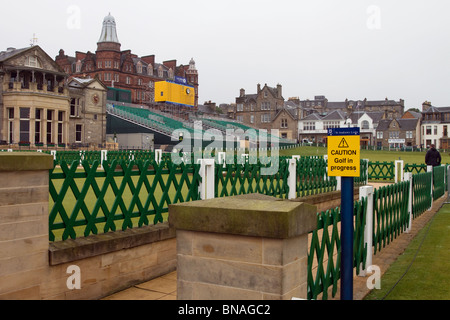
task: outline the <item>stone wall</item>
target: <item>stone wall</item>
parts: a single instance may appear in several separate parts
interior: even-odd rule
[[[42,154],[2,153],[0,157],[0,219],[0,300],[38,300],[55,299],[62,300],[99,299],[138,283],[146,281],[176,270],[176,248],[175,231],[167,224],[105,234],[54,243],[49,243],[48,202],[49,169],[53,167],[53,160],[51,156]]]

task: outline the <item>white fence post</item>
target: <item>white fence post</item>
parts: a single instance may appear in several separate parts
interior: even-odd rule
[[[405,233],[411,233],[413,212],[412,207],[413,201],[412,196],[413,198],[413,173],[409,172],[406,173],[405,174],[405,180],[403,181],[408,181],[410,185],[409,192],[408,209],[409,217],[409,221],[407,229],[406,228]]]
[[[433,187],[434,183],[433,178],[433,166],[427,166],[427,172],[431,172],[431,186],[430,190],[431,204],[429,209],[427,210],[430,211],[431,211],[433,203]]]
[[[225,169],[226,166],[226,152],[218,152],[218,164],[222,164]]]
[[[57,151],[55,150],[51,150],[51,156],[52,154],[55,161],[56,159],[56,155]]]
[[[404,177],[404,170],[403,172],[404,165],[404,161],[402,160],[396,160],[395,163],[395,183],[397,183],[401,181],[403,181]],[[398,175],[398,166],[401,165],[400,170],[401,168],[400,177]]]
[[[107,150],[101,150],[101,167],[103,170],[103,162],[107,160],[107,156],[108,152]]]
[[[296,184],[297,178],[296,173],[297,173],[296,169],[297,163],[296,159],[290,159],[289,162],[289,175],[288,180],[289,192],[288,199],[291,200],[296,199],[296,193],[297,195],[296,188]]]
[[[336,177],[337,181],[337,184],[336,191],[341,191],[342,189],[342,184],[341,180],[342,181],[341,177]]]
[[[155,160],[158,165],[162,160],[162,149],[156,149],[155,152]]]
[[[367,197],[366,223],[365,227],[364,236],[364,240],[367,247],[366,269],[360,269],[360,276],[364,278],[367,274],[367,269],[372,266],[373,246],[373,200],[374,190],[373,186],[365,186],[360,188],[360,200],[365,197]]]
[[[200,165],[200,175],[202,179],[200,184],[199,189],[201,200],[213,199],[215,196],[215,159],[199,159],[198,162]]]

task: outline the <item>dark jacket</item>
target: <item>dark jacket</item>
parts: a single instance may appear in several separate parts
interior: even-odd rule
[[[440,166],[441,162],[441,156],[438,150],[434,149],[436,148],[431,148],[427,153],[425,157],[425,162],[427,165],[436,166]]]

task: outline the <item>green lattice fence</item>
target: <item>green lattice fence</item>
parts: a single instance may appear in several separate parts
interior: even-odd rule
[[[339,207],[334,209],[323,212],[317,213],[317,229],[310,234],[310,240],[308,256],[308,291],[307,296],[308,300],[315,300],[319,298],[326,301],[330,296],[335,297],[337,293],[340,276],[341,245],[340,236],[341,211]],[[360,201],[355,201],[354,206],[354,246],[353,250],[354,264],[357,274],[359,274],[359,266],[365,267],[367,252],[367,247],[364,242],[364,228],[366,221],[367,199],[363,199]]]
[[[395,166],[394,162],[380,162],[376,161],[378,162],[371,162],[370,161],[368,170],[369,172],[369,180],[380,180],[387,181],[394,180],[395,178]]]
[[[215,165],[215,197],[225,197],[245,194],[256,193],[282,198],[287,198],[289,191],[287,182],[289,174],[288,165],[286,161],[279,161],[278,166],[278,171],[273,175],[264,175],[261,170],[264,168],[270,168],[269,164],[266,165],[259,162],[255,164],[251,164],[247,162],[243,164],[238,164]]]
[[[337,186],[337,181],[335,177],[328,177],[327,172],[327,161],[322,158],[306,157],[302,157],[298,159],[296,168],[297,174],[297,184],[296,189],[298,198],[302,197],[335,191]]]
[[[436,200],[443,196],[445,193],[446,186],[447,168],[446,166],[439,166],[433,168],[433,200]]]
[[[432,203],[431,189],[432,179],[432,172],[425,172],[419,174],[413,175],[413,204],[412,208],[413,212],[413,217],[416,218],[426,211],[431,207]]]
[[[176,165],[163,162],[159,165],[152,161],[103,161],[104,170],[100,170],[100,163],[96,160],[91,167],[88,161],[82,161],[82,170],[78,169],[78,161],[73,161],[70,166],[64,161],[60,162],[61,169],[53,169],[50,173],[50,213],[49,217],[50,235],[50,241],[73,239],[83,236],[139,227],[153,223],[164,222],[163,214],[168,212],[168,204],[199,200],[198,186],[201,180],[199,173],[199,165]]]
[[[373,208],[374,212],[373,227],[373,239],[374,253],[376,253],[384,248],[400,235],[407,228],[409,223],[408,205],[410,182],[401,182],[399,183],[379,188],[374,191],[374,197]]]

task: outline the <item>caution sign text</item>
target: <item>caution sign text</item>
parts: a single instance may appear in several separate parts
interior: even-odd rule
[[[328,176],[341,177],[360,177],[360,128],[341,128],[339,129],[330,129],[328,132]]]

